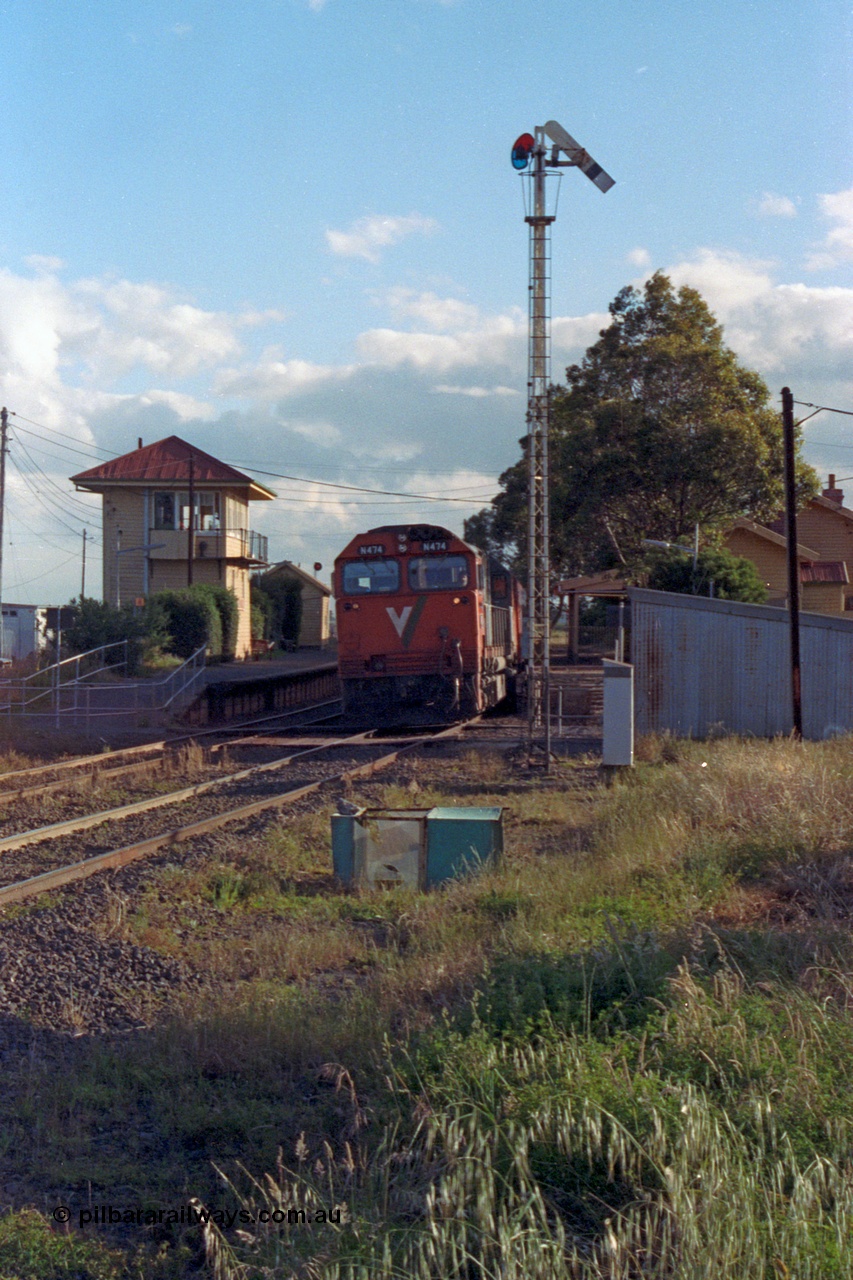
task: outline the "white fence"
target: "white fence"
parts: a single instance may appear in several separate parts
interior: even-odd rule
[[[69,658],[25,677],[0,677],[0,715],[64,727],[88,727],[108,718],[126,718],[128,727],[135,727],[142,717],[149,718],[182,710],[199,694],[204,684],[205,646],[201,647],[182,664],[161,678],[132,679],[123,674],[127,667],[127,641],[122,641]]]
[[[631,588],[632,619],[631,654],[635,672],[636,732],[669,732],[677,736],[702,738],[717,731],[768,737],[792,732],[789,619],[786,609]],[[820,739],[842,732],[853,732],[853,619],[804,612],[800,617],[803,729],[805,738]]]

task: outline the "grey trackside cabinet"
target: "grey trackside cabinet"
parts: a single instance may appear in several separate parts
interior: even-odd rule
[[[348,887],[373,888],[403,886],[424,890],[496,863],[502,852],[502,807],[468,808],[436,807],[431,809],[382,810],[362,809],[353,814],[334,813],[331,818],[333,866],[336,877]]]
[[[602,764],[606,767],[629,767],[633,765],[634,743],[633,666],[627,663],[605,660],[603,664],[603,733]]]

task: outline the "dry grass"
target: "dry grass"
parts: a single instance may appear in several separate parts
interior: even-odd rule
[[[344,892],[331,880],[327,807],[286,819],[263,840],[232,839],[217,861],[164,866],[134,910],[119,895],[108,901],[103,936],[130,939],[180,957],[205,978],[204,988],[177,997],[168,1019],[129,1049],[83,1045],[73,1073],[27,1077],[28,1107],[43,1117],[30,1162],[74,1172],[73,1147],[115,1120],[124,1145],[94,1144],[85,1175],[105,1192],[119,1180],[139,1194],[168,1196],[187,1185],[204,1197],[239,1196],[245,1205],[347,1202],[349,1219],[338,1233],[254,1231],[241,1241],[208,1233],[210,1262],[220,1280],[268,1273],[326,1279],[489,1275],[584,1280],[791,1276],[841,1280],[853,1271],[846,1220],[853,1202],[847,1157],[853,1144],[853,1103],[845,1083],[853,1047],[853,744],[846,739],[820,744],[723,740],[706,744],[659,740],[640,743],[638,768],[607,787],[591,786],[589,762],[568,762],[546,783],[495,755],[409,765],[392,787],[364,783],[352,798],[372,806],[426,807],[438,803],[506,806],[503,865],[430,894]],[[211,1160],[229,1175],[217,1191]],[[248,1180],[238,1162],[270,1175]],[[275,1166],[278,1146],[294,1156]]]

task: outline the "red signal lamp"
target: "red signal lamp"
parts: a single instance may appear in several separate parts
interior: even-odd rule
[[[515,142],[512,149],[511,158],[513,167],[518,171],[522,171],[528,167],[535,145],[535,138],[529,133],[523,133]]]

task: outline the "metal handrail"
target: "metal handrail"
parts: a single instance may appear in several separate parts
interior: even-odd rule
[[[77,674],[72,680],[62,680],[60,668],[82,658],[116,646],[103,646],[55,664],[35,674],[43,679],[48,674],[51,683],[31,690],[24,687],[33,677],[23,677],[16,682],[8,681],[0,683],[0,694],[5,690],[10,696],[0,707],[0,712],[11,714],[14,708],[20,715],[52,713],[58,725],[62,716],[85,715],[87,720],[93,715],[112,715],[133,711],[163,711],[176,707],[183,698],[195,691],[203,678],[207,644],[201,646],[177,668],[160,678],[150,680],[103,684],[96,683],[88,678],[92,673]],[[99,693],[120,695],[114,704],[92,710],[92,701]],[[33,709],[40,702],[42,707],[37,713]],[[106,664],[98,670],[107,669],[111,664]],[[19,696],[15,699],[12,695],[15,691]],[[123,664],[112,664],[113,669]]]

